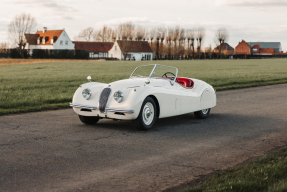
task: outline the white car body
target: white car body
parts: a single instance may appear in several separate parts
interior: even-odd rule
[[[128,79],[121,80],[107,84],[95,82],[91,82],[81,85],[76,91],[73,97],[73,101],[70,105],[77,114],[81,116],[98,116],[101,118],[107,118],[125,120],[135,120],[139,115],[143,102],[147,97],[151,97],[154,99],[158,109],[157,112],[157,117],[162,118],[174,116],[198,111],[216,106],[216,93],[212,86],[200,80],[191,78],[185,78],[193,81],[193,87],[185,87],[178,83],[168,78],[157,78],[153,77],[133,78],[132,76]],[[104,110],[100,111],[100,97],[101,93],[105,88],[109,88],[111,92],[106,103]],[[121,91],[123,94],[123,100],[119,103],[112,97],[116,91]],[[88,100],[83,97],[82,93],[87,87],[91,92],[91,96]],[[163,65],[154,64],[154,70],[157,66],[161,66]],[[176,78],[177,76],[177,68],[172,68],[176,70]]]

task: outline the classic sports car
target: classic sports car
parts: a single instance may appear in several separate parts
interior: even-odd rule
[[[94,124],[103,118],[107,118],[119,120],[134,120],[140,129],[145,130],[151,129],[155,122],[156,117],[161,118],[179,115],[187,113],[194,112],[195,117],[203,119],[208,117],[211,108],[216,106],[216,96],[215,91],[212,86],[200,80],[182,77],[177,77],[178,72],[177,68],[156,64],[140,66],[136,68],[128,79],[118,81],[107,84],[95,82],[91,82],[91,77],[88,76],[89,83],[83,84],[77,89],[70,104],[74,111],[78,114],[81,121],[86,124]]]

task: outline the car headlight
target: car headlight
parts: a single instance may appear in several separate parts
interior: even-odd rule
[[[123,101],[123,93],[120,91],[116,91],[114,94],[114,99],[119,103]]]
[[[91,97],[92,93],[91,95],[91,90],[88,88],[87,88],[83,90],[82,93],[83,97],[87,100]]]

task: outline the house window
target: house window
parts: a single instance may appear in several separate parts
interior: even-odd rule
[[[65,45],[68,45],[68,41],[65,41]]]
[[[257,52],[257,49],[253,49],[253,52]]]
[[[63,41],[61,39],[60,44],[61,45],[63,45]]]

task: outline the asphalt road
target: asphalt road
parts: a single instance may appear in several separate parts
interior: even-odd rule
[[[276,85],[227,91],[217,92],[218,101],[217,106],[211,110],[210,118],[203,120],[198,120],[191,114],[157,120],[153,130],[146,132],[138,131],[133,128],[131,122],[127,121],[100,120],[97,125],[89,126],[82,124],[72,109],[39,112],[5,116],[0,116],[0,191],[153,191],[160,191],[196,178],[214,171],[232,167],[250,158],[261,155],[277,147],[287,145],[287,84]]]

